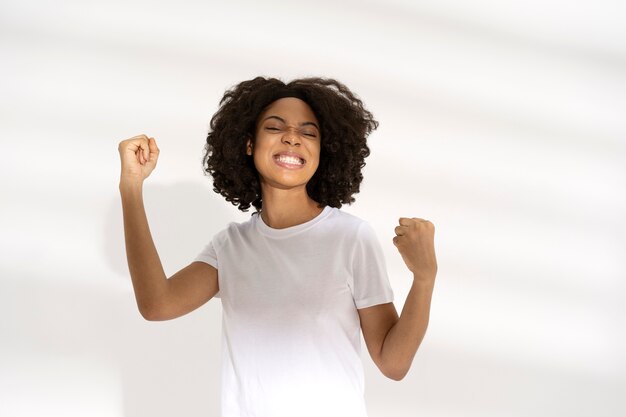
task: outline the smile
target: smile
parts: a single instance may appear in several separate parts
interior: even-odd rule
[[[279,165],[288,168],[298,168],[303,166],[307,162],[303,158],[298,155],[294,153],[281,153],[273,156],[273,160]]]

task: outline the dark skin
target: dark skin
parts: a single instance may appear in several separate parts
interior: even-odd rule
[[[263,203],[260,215],[268,226],[279,229],[303,223],[317,216],[323,209],[307,195],[306,186],[318,167],[320,152],[320,132],[316,127],[319,123],[310,107],[300,99],[288,97],[280,99],[271,104],[258,118],[255,143],[248,141],[247,154],[253,156],[256,169],[259,173]],[[285,163],[281,165],[276,158],[281,153],[304,159],[303,165]]]
[[[120,142],[119,148],[122,164],[120,187],[124,209],[127,252],[137,302],[141,313],[147,320],[168,320],[191,312],[211,299],[218,291],[218,270],[204,262],[193,262],[166,280],[149,232],[141,200],[141,185],[155,167],[160,152],[154,139],[141,135]],[[319,163],[321,140],[318,121],[308,104],[298,98],[288,97],[277,100],[268,106],[258,118],[254,143],[248,141],[247,154],[253,157],[260,179],[263,203],[260,216],[269,227],[280,229],[290,227],[309,221],[321,213],[322,209],[307,194],[306,185],[315,172]],[[418,218],[400,218],[393,241],[413,277],[413,283],[400,316],[392,302],[358,310],[363,334],[370,356],[384,375],[395,380],[401,380],[407,373],[428,326],[430,308],[437,266],[434,248],[434,225],[429,221]],[[134,258],[144,259],[135,263]]]

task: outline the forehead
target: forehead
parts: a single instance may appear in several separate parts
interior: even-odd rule
[[[277,100],[268,105],[259,116],[259,120],[261,120],[265,117],[271,115],[276,115],[280,116],[288,122],[302,122],[309,121],[318,122],[318,121],[313,111],[309,105],[301,99],[293,97],[286,97]]]

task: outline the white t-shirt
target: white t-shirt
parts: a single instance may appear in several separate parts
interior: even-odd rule
[[[242,224],[232,223],[212,239],[195,259],[218,268],[219,293],[223,308],[222,333],[222,417],[365,417],[364,380],[361,358],[361,330],[357,309],[393,301],[393,292],[389,282],[381,248],[371,226],[355,216],[327,206],[317,217],[305,223],[284,229],[274,229],[266,225],[258,214]]]

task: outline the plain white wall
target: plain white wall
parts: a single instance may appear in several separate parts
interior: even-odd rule
[[[152,233],[168,276],[187,265],[213,235],[228,223],[248,219],[211,190],[210,180],[202,174],[201,157],[209,122],[225,89],[256,74],[291,79],[312,74],[337,78],[359,95],[381,124],[370,138],[372,152],[357,203],[344,209],[371,221],[383,245],[399,312],[412,280],[390,240],[398,216],[422,217],[434,221],[439,269],[429,330],[408,376],[401,383],[386,379],[376,370],[364,347],[366,395],[371,417],[404,416],[614,416],[626,414],[622,395],[626,389],[626,218],[626,10],[622,1],[374,1],[258,2],[120,1],[4,1],[0,5],[0,183],[2,187],[0,226],[0,416],[104,416],[119,417],[213,416],[218,415],[221,303],[215,299],[189,315],[170,322],[145,322],[137,311],[125,260],[119,192],[118,141],[143,132],[156,137],[161,149],[159,164],[145,185],[145,201]]]

